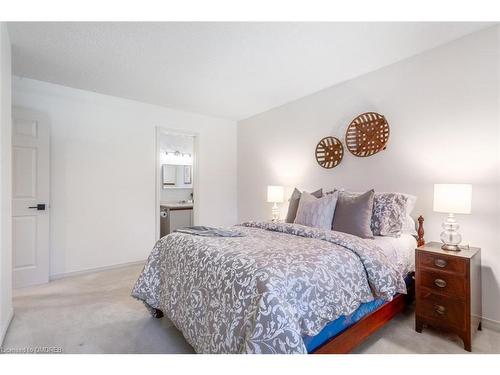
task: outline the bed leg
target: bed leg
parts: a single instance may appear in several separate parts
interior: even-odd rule
[[[414,302],[415,298],[415,274],[413,271],[410,276],[411,276],[412,280],[409,284],[407,288],[407,294],[405,300],[407,306],[412,304]]]
[[[154,309],[153,313],[153,317],[158,318],[158,319],[163,317],[164,315],[162,311],[158,309]]]

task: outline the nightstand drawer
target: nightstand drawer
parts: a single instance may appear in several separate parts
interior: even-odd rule
[[[440,324],[447,326],[453,326],[461,329],[465,329],[465,319],[466,315],[465,306],[465,302],[453,299],[425,291],[419,291],[417,298],[416,311],[417,315],[419,315],[437,322]]]
[[[466,280],[464,276],[456,274],[452,274],[439,271],[435,271],[421,270],[420,272],[419,286],[423,287],[435,292],[440,293],[456,298],[465,299],[466,295],[466,286],[465,284]]]
[[[466,264],[463,259],[435,254],[427,252],[420,252],[418,258],[419,265],[424,267],[429,268],[436,270],[440,270],[452,272],[454,273],[465,274]]]

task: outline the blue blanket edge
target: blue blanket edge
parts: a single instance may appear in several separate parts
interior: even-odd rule
[[[360,320],[365,316],[374,311],[387,302],[382,299],[375,299],[373,301],[361,304],[353,313],[347,316],[342,316],[330,322],[315,336],[303,336],[303,340],[308,353],[312,352],[334,337],[342,332]],[[404,279],[407,286],[411,283],[412,275],[410,274]]]

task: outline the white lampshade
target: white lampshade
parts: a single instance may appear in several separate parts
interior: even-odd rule
[[[434,184],[434,211],[437,212],[460,214],[471,214],[471,205],[472,185],[468,184]]]
[[[284,200],[284,190],[283,186],[268,186],[267,189],[267,202],[276,203],[282,203]]]

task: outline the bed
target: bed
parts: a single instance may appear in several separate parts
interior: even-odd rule
[[[183,334],[190,345],[199,353],[348,353],[370,335],[403,310],[410,300],[413,282],[412,264],[403,260],[412,258],[415,245],[423,243],[423,218],[419,217],[418,238],[381,239],[365,240],[349,234],[295,224],[264,222],[248,222],[234,228],[242,236],[230,237],[206,237],[174,232],[158,241],[132,291],[132,296],[143,301],[154,318],[166,315]],[[405,246],[406,252],[398,251]]]

